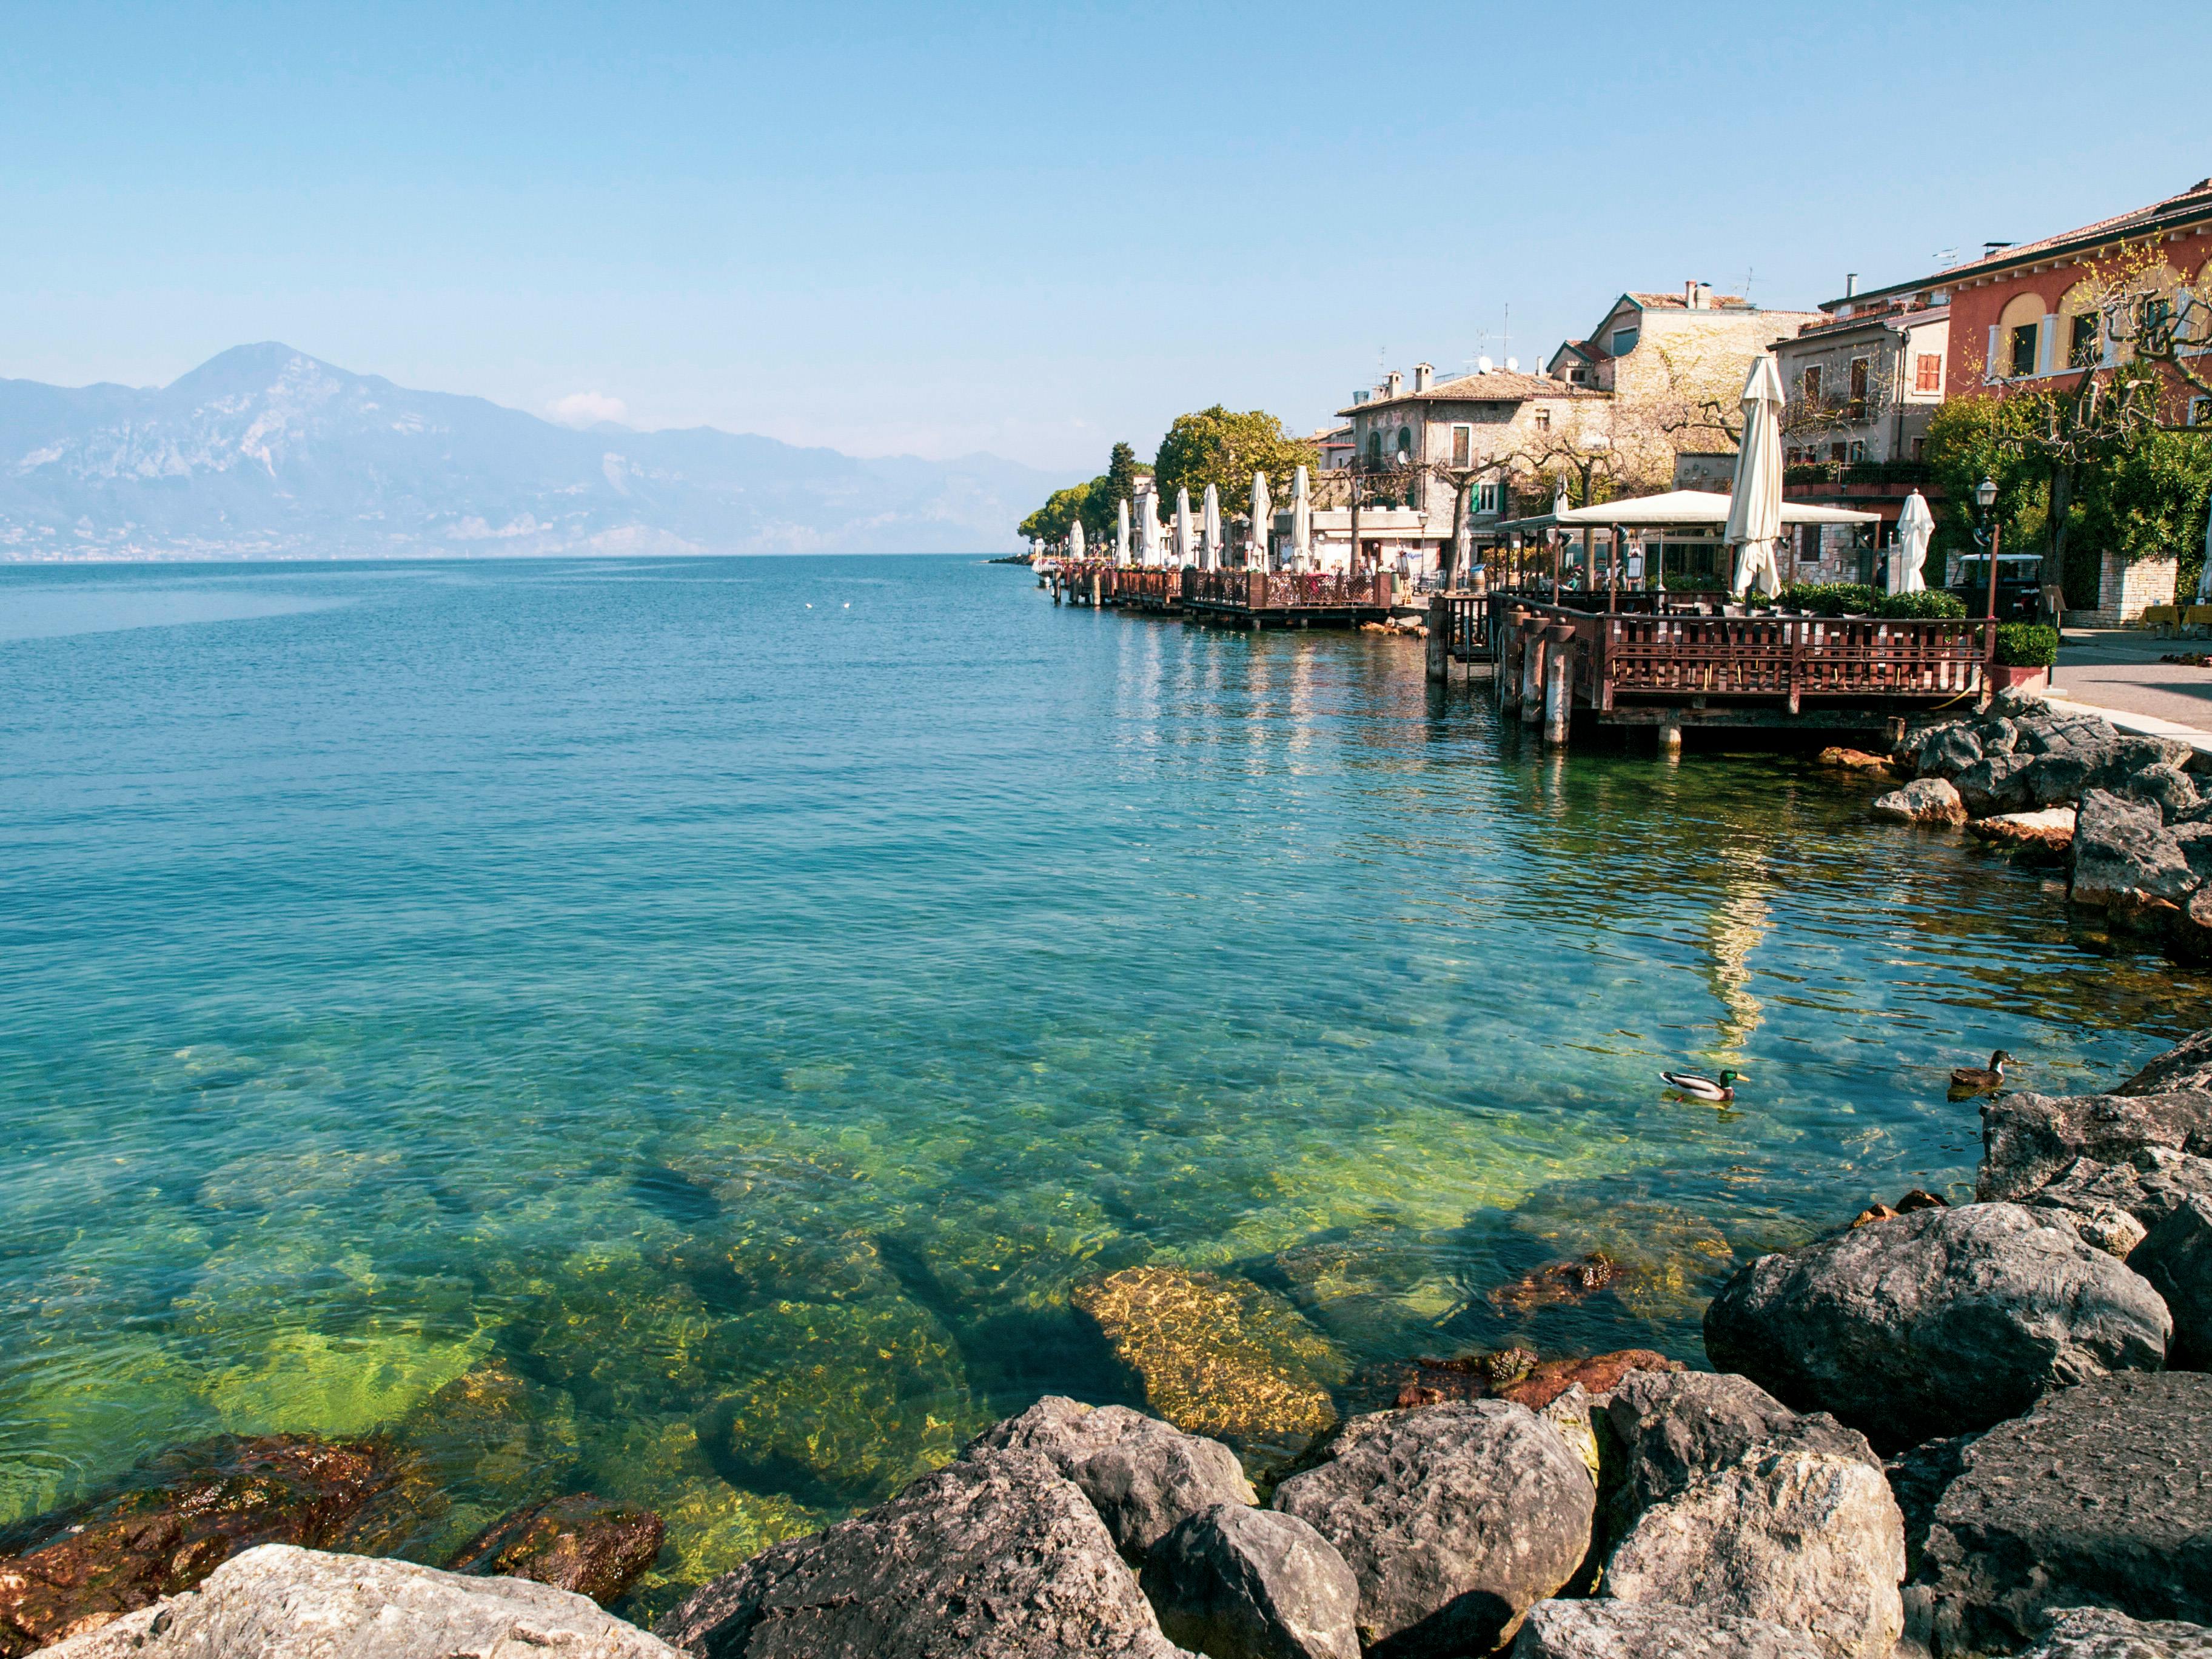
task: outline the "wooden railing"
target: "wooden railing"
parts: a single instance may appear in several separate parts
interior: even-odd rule
[[[1467,662],[1495,660],[1491,634],[1492,608],[1495,601],[1490,594],[1445,593],[1432,599],[1432,618],[1437,605],[1441,606],[1445,653],[1454,660]]]
[[[1360,608],[1387,608],[1391,603],[1391,577],[1387,574],[1297,573],[1251,570],[1188,571],[1183,596],[1188,599],[1253,611]]]
[[[1993,628],[1985,621],[1605,614],[1515,602],[1532,619],[1569,630],[1575,653],[1575,701],[1579,706],[1610,712],[1623,695],[1641,699],[1781,698],[1796,713],[1804,698],[1941,701],[1979,690],[1993,645]]]

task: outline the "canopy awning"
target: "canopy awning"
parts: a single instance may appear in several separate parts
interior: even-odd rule
[[[1609,526],[1726,526],[1732,500],[1729,494],[1693,490],[1677,490],[1652,495],[1571,509],[1553,515],[1553,523],[1564,527]],[[1785,525],[1857,524],[1879,522],[1879,514],[1784,501],[1781,521]]]

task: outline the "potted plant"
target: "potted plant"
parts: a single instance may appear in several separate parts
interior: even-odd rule
[[[2057,656],[2061,637],[2057,628],[2045,623],[2009,623],[1998,625],[1995,661],[1989,673],[1992,690],[2014,690],[2028,684],[2039,678],[2047,679]]]

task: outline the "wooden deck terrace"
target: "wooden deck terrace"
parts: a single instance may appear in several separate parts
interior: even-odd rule
[[[1486,595],[1486,618],[1495,656],[1500,705],[1542,726],[1547,741],[1565,742],[1574,724],[1653,726],[1673,745],[1685,726],[1883,730],[1913,712],[1979,698],[1994,649],[1995,625],[1982,619],[1917,620],[1696,614],[1654,605],[1650,596],[1620,594],[1613,601],[1645,600],[1638,609],[1594,610],[1508,595]],[[1599,593],[1584,600],[1603,605],[1608,597]]]
[[[1339,574],[1127,568],[1100,563],[1062,566],[1054,584],[1054,599],[1162,614],[1176,614],[1200,621],[1252,629],[1291,627],[1347,627],[1390,616],[1395,589],[1389,573],[1372,573],[1350,577]]]

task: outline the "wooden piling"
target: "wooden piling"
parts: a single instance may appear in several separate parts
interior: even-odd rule
[[[1545,625],[1532,617],[1521,629],[1522,665],[1518,714],[1523,725],[1536,725],[1541,720],[1543,713],[1545,659],[1547,652]]]
[[[1565,746],[1568,741],[1571,719],[1571,703],[1575,650],[1573,645],[1549,641],[1545,654],[1542,720],[1542,740],[1548,746]]]
[[[1450,623],[1449,605],[1442,594],[1432,596],[1429,608],[1426,647],[1426,677],[1431,683],[1448,683]]]

